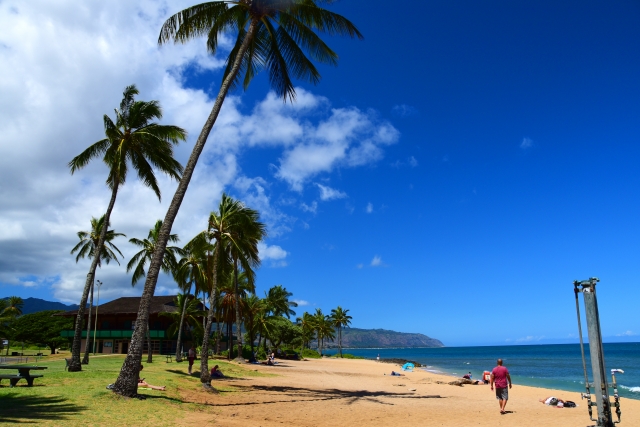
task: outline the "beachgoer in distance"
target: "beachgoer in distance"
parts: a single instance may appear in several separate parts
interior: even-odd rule
[[[491,373],[488,371],[484,371],[483,374],[483,383],[485,384],[489,384],[490,382],[491,377]]]
[[[378,363],[380,360],[380,355],[378,354],[376,359]]]
[[[273,352],[272,351],[268,358],[267,363],[269,365],[274,365],[276,364],[275,359],[275,353]]]
[[[462,378],[471,380],[472,379],[472,375],[470,371],[469,373],[464,375]]]
[[[223,373],[219,370],[219,366],[217,365],[215,365],[211,370],[211,377],[214,378],[222,378],[224,377]]]
[[[145,381],[145,378],[140,378],[138,381],[138,387],[145,387],[150,388],[154,390],[164,391],[166,390],[166,386],[156,386],[149,384]],[[140,368],[140,373],[143,369],[143,366],[141,363]]]
[[[492,370],[490,380],[491,390],[494,391],[494,382],[495,384],[495,389],[496,397],[499,402],[501,415],[505,413],[505,409],[508,399],[508,389],[512,387],[512,383],[508,369],[503,366],[503,359],[497,359],[497,366]]]
[[[188,371],[191,376],[192,373],[192,369],[194,362],[196,354],[196,351],[193,345],[192,345],[188,352],[188,361],[189,365],[188,367]]]
[[[390,375],[393,376],[404,376],[406,375],[393,371],[392,371]]]

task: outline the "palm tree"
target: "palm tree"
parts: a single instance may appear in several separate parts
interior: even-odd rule
[[[342,359],[342,327],[348,327],[351,323],[352,317],[347,314],[350,310],[344,310],[339,306],[335,309],[331,309],[330,319],[334,326],[338,328],[338,340],[340,352],[340,356]]]
[[[155,249],[162,224],[162,220],[157,220],[153,228],[149,231],[147,239],[140,240],[136,238],[129,239],[129,242],[137,246],[142,248],[139,252],[134,255],[127,265],[127,272],[134,270],[131,283],[133,287],[142,278],[146,275],[145,269],[146,263],[152,259]],[[165,250],[165,255],[161,267],[162,271],[166,273],[172,272],[176,263],[176,255],[183,255],[183,249],[175,246],[167,246]],[[168,241],[176,244],[179,240],[178,234],[170,234]]]
[[[179,310],[172,312],[161,312],[160,315],[171,318],[173,322],[169,327],[167,331],[168,336],[172,337],[178,333],[183,329],[186,332],[192,329],[200,334],[202,333],[202,326],[198,319],[206,314],[201,309],[199,300],[188,294],[178,294],[174,301]],[[193,332],[191,338],[193,341]]]
[[[93,259],[105,222],[105,214],[98,219],[92,217],[90,222],[91,226],[91,231],[80,231],[76,234],[81,241],[71,250],[71,254],[77,251],[76,262],[81,258],[87,257]],[[115,260],[119,264],[115,250],[121,257],[123,256],[119,249],[111,242],[117,237],[122,236],[127,237],[121,233],[117,233],[113,230],[108,230],[109,224],[107,224],[107,230],[101,252],[100,256],[97,261],[97,266],[101,268],[102,260],[108,264],[111,260]],[[94,285],[92,282],[90,293],[89,310],[87,319],[87,335],[84,355],[81,364],[88,364],[89,362],[91,327],[91,321],[94,291]]]
[[[316,335],[321,357],[323,354],[323,347],[325,339],[329,340],[333,340],[335,338],[335,334],[332,323],[329,317],[323,314],[321,309],[316,309],[316,313],[313,315],[314,319],[313,324],[316,331]]]
[[[205,284],[207,277],[206,269],[207,263],[207,253],[213,249],[209,242],[200,235],[199,235],[184,246],[182,254],[184,255],[175,266],[174,271],[174,278],[180,287],[187,295],[191,294],[191,290],[195,284],[194,295],[198,295],[201,290],[204,294]],[[182,345],[182,331],[184,319],[184,315],[186,312],[187,297],[183,302],[182,314],[178,331],[176,351],[175,357],[178,362],[182,360],[181,343]],[[202,325],[203,331],[205,325]]]
[[[147,239],[140,240],[136,238],[129,239],[129,242],[137,246],[142,248],[139,252],[134,255],[127,265],[127,272],[134,270],[131,283],[133,287],[140,279],[146,275],[145,270],[146,262],[151,260],[162,224],[162,220],[157,220],[153,228],[149,231]],[[183,249],[173,246],[167,246],[165,250],[165,254],[161,268],[163,272],[168,273],[172,272],[176,262],[176,254],[181,254]],[[147,331],[148,349],[148,354],[147,363],[152,363],[152,347],[149,333]],[[177,234],[172,234],[168,237],[170,242],[178,242],[179,238]]]
[[[251,294],[245,299],[244,304],[245,309],[244,313],[245,317],[245,326],[247,335],[251,348],[251,354],[253,359],[254,351],[254,342],[259,329],[257,320],[261,313],[265,311],[266,306],[264,300],[259,298],[255,294]]]
[[[303,351],[306,343],[308,345],[309,341],[313,339],[313,336],[315,332],[314,325],[314,316],[313,316],[307,312],[305,312],[302,317],[296,319],[297,324],[301,327],[302,331],[302,342],[300,355],[302,358]]]
[[[116,119],[115,124],[107,114],[103,118],[106,138],[96,142],[68,163],[72,174],[86,166],[92,159],[103,156],[103,160],[109,168],[109,172],[106,183],[111,190],[111,196],[105,215],[104,223],[109,224],[119,187],[125,184],[130,163],[143,183],[152,189],[160,200],[160,192],[152,165],[172,178],[180,180],[183,168],[173,157],[173,145],[186,139],[186,131],[176,126],[156,124],[152,121],[162,118],[162,110],[158,101],[136,101],[134,96],[139,93],[134,84],[125,88],[119,110],[115,109]],[[99,257],[94,257],[89,270],[77,314],[71,359],[68,371],[81,371],[80,354],[81,327],[89,290],[92,286]],[[98,253],[102,253],[108,227],[103,227],[95,249]],[[161,231],[159,239],[162,254],[169,239],[169,231],[165,237]],[[143,342],[139,340],[131,343],[141,355],[142,347],[136,348]],[[146,314],[138,317],[145,325],[148,321],[148,304]],[[157,266],[152,265],[149,270],[160,269],[162,258],[160,255]],[[145,333],[144,327],[135,329]],[[141,363],[138,359],[137,372]],[[137,373],[134,379],[137,384]]]
[[[264,295],[267,302],[267,306],[274,316],[285,316],[289,319],[291,315],[295,315],[295,311],[293,311],[291,307],[298,307],[297,303],[293,301],[289,301],[289,298],[294,295],[281,285],[276,285],[269,289],[269,291]]]
[[[173,41],[183,43],[206,34],[208,38],[207,46],[210,53],[215,54],[218,47],[218,35],[230,32],[237,32],[236,43],[229,56],[218,95],[193,149],[164,220],[156,256],[151,264],[140,306],[138,318],[146,318],[151,297],[154,293],[164,247],[198,161],[228,92],[233,87],[238,85],[242,74],[244,89],[262,68],[268,71],[271,86],[284,100],[295,98],[295,91],[290,74],[297,78],[304,78],[316,84],[321,76],[310,60],[336,65],[338,57],[322,40],[317,33],[363,38],[356,27],[346,18],[318,6],[319,0],[220,0],[193,6],[170,17],[163,26],[159,38],[160,45]],[[115,391],[122,395],[132,397],[137,394],[137,384],[143,335],[134,333],[129,351],[115,385]],[[310,59],[303,52],[308,52]]]

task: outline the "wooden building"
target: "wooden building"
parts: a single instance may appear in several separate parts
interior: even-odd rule
[[[137,297],[122,297],[92,309],[91,324],[91,330],[89,340],[90,350],[93,351],[94,326],[96,325],[96,308],[97,310],[97,325],[95,333],[96,347],[96,352],[106,354],[127,354],[133,332],[136,327],[136,320],[141,298]],[[179,312],[180,308],[175,305],[176,295],[171,296],[156,296],[152,297],[149,308],[149,333],[153,354],[175,354],[177,342],[177,333],[172,336],[168,336],[168,331],[174,320],[170,317],[159,314],[165,312]],[[192,336],[186,327],[182,336],[182,346],[184,350],[188,349],[191,345]],[[86,330],[86,322],[89,309],[84,312],[85,320],[82,335],[81,351],[84,352],[87,343]],[[74,330],[66,330],[61,332],[61,336],[73,339]],[[77,314],[77,309],[60,315],[74,318],[74,324]],[[148,339],[144,341],[144,352],[148,353]],[[204,308],[200,303],[200,311]]]

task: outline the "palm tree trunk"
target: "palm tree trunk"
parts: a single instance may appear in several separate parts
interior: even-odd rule
[[[258,27],[258,21],[252,20],[229,73],[222,83],[217,98],[193,149],[164,220],[149,269],[145,283],[137,318],[144,321],[149,318],[149,304],[154,294],[164,255],[173,224],[185,195],[199,158],[229,90],[238,73],[246,51]],[[144,336],[136,331],[132,337],[131,344],[117,380],[114,385],[114,391],[121,395],[131,397],[136,396],[140,366]],[[86,293],[89,288],[85,286],[84,302],[86,305]],[[93,277],[91,273],[86,282],[92,282]],[[76,328],[76,335],[80,337],[80,329]],[[78,371],[79,367],[79,340],[78,342]],[[212,317],[213,313],[211,309],[208,315]],[[205,339],[208,345],[208,336],[205,335]],[[210,323],[206,329],[210,330]],[[101,242],[105,238],[101,236]],[[210,374],[207,372],[207,380]]]
[[[81,365],[80,356],[82,325],[89,291],[94,284],[95,272],[100,259],[100,254],[104,245],[105,239],[109,226],[110,218],[116,199],[119,185],[119,181],[116,177],[113,184],[112,195],[106,212],[102,230],[97,244],[95,250],[89,272],[87,276],[85,285],[78,310],[75,325],[74,337],[72,347],[72,354],[68,369],[69,372],[77,372],[82,370]],[[134,394],[137,389],[137,384],[138,378],[136,377],[134,387],[135,387]]]
[[[186,310],[187,302],[191,291],[192,283],[190,286],[185,298],[183,305],[178,332],[177,343],[176,354],[175,356],[176,362],[180,362],[182,359],[182,352],[180,351],[181,343],[181,339],[184,322],[184,318]]]
[[[153,352],[151,344],[149,323],[147,320],[147,336],[148,350],[148,354],[147,363],[151,363],[153,362],[152,357]]]
[[[341,334],[342,328],[340,325],[339,330],[339,339],[340,355],[341,359],[343,356],[342,349],[342,345]]]
[[[217,292],[217,270],[218,258],[221,256],[222,248],[218,247],[217,248],[216,256],[214,258],[212,280],[212,288],[209,294],[209,307],[206,326],[205,328],[201,352],[201,382],[204,388],[209,391],[214,390],[210,383],[211,383],[210,373],[208,367],[208,354],[209,338],[211,334],[211,329],[213,321],[214,311],[217,301],[215,301]]]
[[[82,363],[86,365],[89,364],[89,355],[90,347],[89,342],[91,334],[91,325],[92,309],[94,293],[94,284],[91,285],[89,310],[87,319],[87,335],[85,343],[85,351]]]
[[[244,359],[242,356],[242,346],[241,325],[240,306],[239,301],[238,278],[238,262],[237,257],[234,261],[234,286],[235,296],[236,326],[237,344],[238,352],[235,361],[239,363],[244,363]]]

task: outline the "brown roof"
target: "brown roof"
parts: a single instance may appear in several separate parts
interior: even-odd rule
[[[98,307],[99,314],[137,314],[140,306],[141,297],[122,297],[99,306]],[[155,296],[151,298],[149,309],[149,314],[156,314],[162,312],[174,312],[179,310],[174,301],[177,296],[175,295],[168,296]],[[73,316],[77,314],[77,310],[61,313],[62,316]],[[85,315],[88,315],[88,310],[85,310]]]

